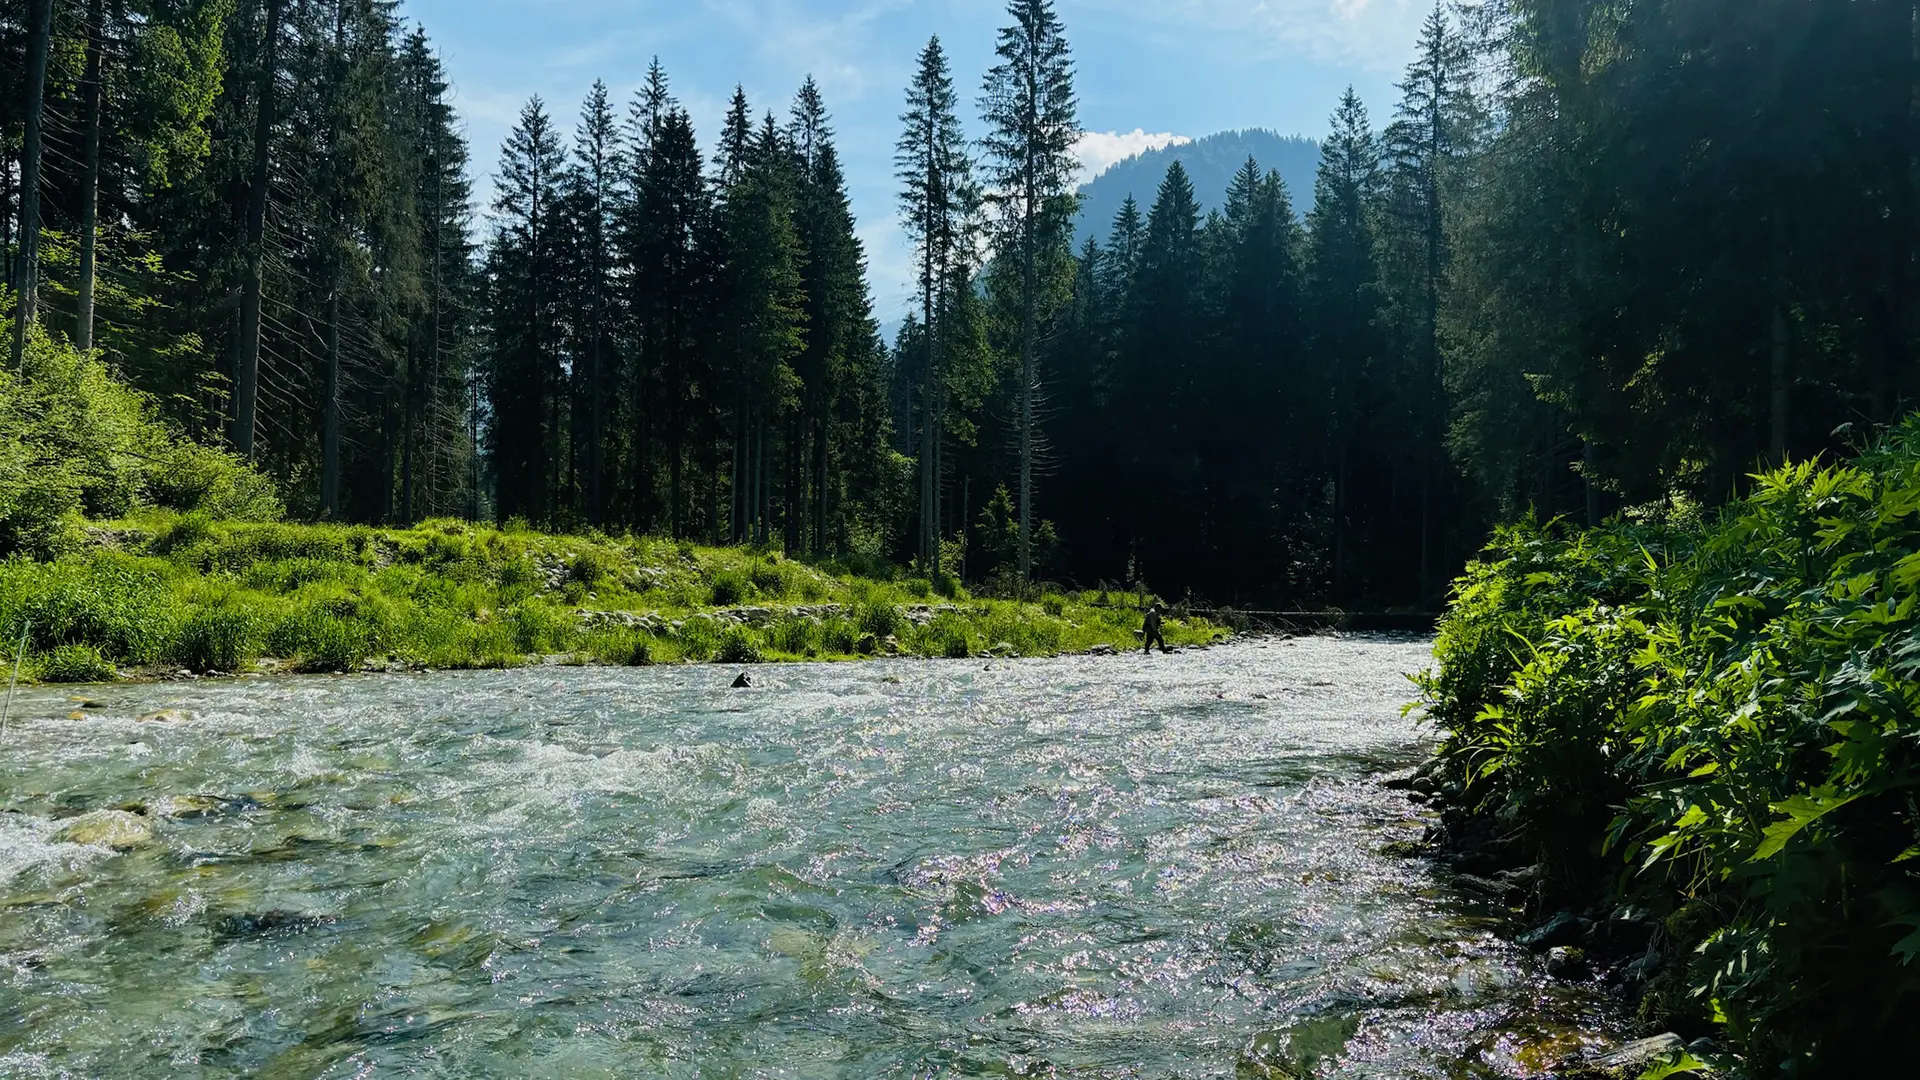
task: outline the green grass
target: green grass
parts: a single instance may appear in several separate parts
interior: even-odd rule
[[[857,577],[830,561],[807,563],[755,549],[711,548],[657,539],[550,535],[441,520],[406,529],[217,520],[198,514],[152,510],[105,524],[117,547],[83,547],[46,560],[19,555],[0,562],[0,637],[32,624],[24,675],[46,681],[112,679],[115,673],[243,673],[269,658],[308,672],[356,671],[366,667],[482,668],[514,666],[551,656],[611,665],[693,662],[746,663],[853,659],[868,655],[972,657],[1006,645],[1023,657],[1137,646],[1138,610],[1100,607],[1101,595],[1047,593],[1037,604],[975,598],[950,579]],[[1197,619],[1169,622],[1169,638],[1178,645],[1214,642],[1225,632]],[[714,611],[763,608],[750,626],[715,617]]]

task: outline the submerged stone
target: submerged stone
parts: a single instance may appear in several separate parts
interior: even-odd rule
[[[53,838],[57,841],[92,846],[103,846],[119,850],[131,849],[152,839],[152,825],[146,817],[123,810],[99,810],[73,819],[55,833]]]

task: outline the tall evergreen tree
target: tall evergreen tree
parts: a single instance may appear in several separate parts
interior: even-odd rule
[[[895,152],[896,175],[901,185],[900,208],[907,235],[915,246],[916,268],[915,290],[923,329],[913,383],[918,388],[920,435],[910,441],[918,453],[920,508],[917,550],[921,564],[933,572],[940,571],[940,420],[944,411],[941,328],[948,287],[959,280],[963,288],[971,255],[961,248],[975,199],[965,138],[955,111],[957,100],[942,43],[934,36],[922,50],[902,118],[904,128]]]
[[[554,359],[553,331],[558,298],[551,287],[557,262],[557,209],[566,157],[558,133],[538,96],[528,101],[501,151],[498,192],[493,207],[498,225],[489,254],[493,352],[488,380],[491,409],[490,449],[497,486],[496,501],[499,515],[543,522],[553,513],[553,409],[562,375]]]
[[[1014,22],[1000,31],[996,52],[1000,62],[986,74],[981,109],[989,130],[982,143],[987,165],[988,202],[998,211],[998,257],[1010,263],[1019,281],[1015,305],[1018,315],[1019,570],[1023,580],[1030,575],[1032,556],[1035,399],[1040,387],[1036,364],[1043,326],[1059,302],[1058,289],[1071,266],[1071,222],[1078,205],[1071,183],[1078,163],[1072,152],[1080,134],[1070,52],[1051,0],[1011,0],[1007,11]]]
[[[1355,496],[1357,455],[1365,450],[1364,436],[1373,401],[1372,370],[1381,352],[1376,330],[1379,299],[1374,233],[1380,182],[1379,151],[1363,104],[1349,87],[1333,117],[1331,134],[1323,144],[1313,206],[1308,219],[1308,316],[1316,362],[1326,373],[1334,500],[1333,512],[1332,594],[1344,600],[1353,588],[1355,517],[1366,509]]]

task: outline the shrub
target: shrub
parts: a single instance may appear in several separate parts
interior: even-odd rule
[[[1420,680],[1424,708],[1445,737],[1441,753],[1456,837],[1509,846],[1510,859],[1542,862],[1554,872],[1548,886],[1656,921],[1670,973],[1648,993],[1644,1008],[1687,1010],[1680,1023],[1713,1021],[1755,1074],[1855,1075],[1920,1007],[1920,809],[1920,516],[1920,419],[1909,419],[1854,466],[1789,465],[1755,478],[1753,492],[1708,519],[1661,510],[1590,531],[1528,521],[1502,529],[1458,584],[1435,647],[1436,667]]]
[[[687,619],[673,637],[683,656],[694,662],[704,662],[712,659],[719,650],[722,643],[722,634],[719,621],[707,616],[696,616]]]
[[[1057,593],[1049,593],[1041,598],[1040,606],[1047,615],[1055,617],[1063,617],[1068,603],[1065,597]]]
[[[709,598],[709,603],[717,607],[735,607],[744,603],[752,596],[753,586],[748,576],[737,570],[730,570],[717,571],[712,577]]]
[[[31,647],[40,652],[69,644],[87,644],[120,663],[141,664],[154,662],[174,620],[174,601],[154,561],[111,552],[97,552],[90,556],[68,558],[52,563],[37,563],[22,557],[0,562],[0,637],[17,633],[24,622],[32,622]]]
[[[78,683],[111,681],[118,675],[114,665],[93,646],[81,644],[70,644],[60,646],[37,658],[32,671],[38,680],[51,683]]]
[[[574,628],[574,618],[568,613],[540,600],[526,600],[513,606],[506,614],[506,620],[512,631],[515,644],[521,653],[540,654],[559,652],[568,647]]]
[[[745,629],[735,627],[727,630],[722,636],[714,658],[718,663],[737,664],[757,664],[763,662],[763,656]]]
[[[615,558],[603,551],[590,548],[576,554],[568,564],[568,576],[571,581],[590,589],[594,589],[613,576],[617,568]]]
[[[906,620],[897,607],[883,602],[865,602],[855,606],[854,620],[861,633],[873,635],[878,641],[892,635],[897,635],[906,624]]]
[[[121,516],[151,505],[230,516],[275,517],[280,509],[268,480],[232,455],[196,445],[161,420],[151,399],[114,378],[96,354],[80,354],[36,325],[30,329],[22,371],[0,370],[0,556],[21,552],[46,560],[71,551],[78,544],[80,515]]]
[[[948,659],[967,659],[973,654],[968,636],[963,630],[951,629],[945,635],[941,647],[941,655]]]
[[[760,594],[770,598],[778,599],[786,597],[791,590],[790,586],[791,568],[781,563],[756,563],[750,571],[749,578],[754,589]]]
[[[622,628],[598,633],[589,638],[586,644],[586,651],[596,659],[603,663],[625,666],[647,666],[654,663],[653,647],[648,635],[639,631]]]
[[[297,670],[308,672],[352,671],[363,665],[373,652],[373,635],[369,626],[358,618],[341,613],[341,605],[317,604],[300,609],[280,622],[270,634],[270,646],[276,654],[293,659]]]
[[[197,672],[235,672],[252,659],[253,624],[246,612],[229,609],[208,609],[195,612],[182,624],[169,650],[168,659]]]
[[[810,618],[787,616],[774,623],[770,636],[772,647],[780,651],[792,654],[803,654],[814,645],[821,624]]]

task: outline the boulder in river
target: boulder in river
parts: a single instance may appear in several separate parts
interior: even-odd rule
[[[1562,911],[1541,925],[1517,938],[1517,943],[1524,947],[1537,952],[1543,952],[1558,946],[1575,944],[1584,936],[1589,924],[1571,912]]]
[[[736,689],[751,688],[752,684],[749,675],[743,671],[736,678],[731,685],[731,688]]]
[[[1686,1045],[1680,1037],[1672,1033],[1662,1034],[1626,1043],[1615,1050],[1600,1056],[1595,1063],[1602,1068],[1618,1075],[1637,1075],[1648,1069],[1675,1058],[1686,1051]]]
[[[1576,979],[1584,976],[1588,970],[1587,958],[1584,950],[1576,946],[1557,946],[1550,949],[1547,954],[1546,967],[1548,974],[1556,978],[1567,979]]]
[[[125,850],[147,843],[152,837],[152,827],[149,819],[142,815],[123,810],[100,810],[81,815],[69,821],[54,834],[55,841]]]

